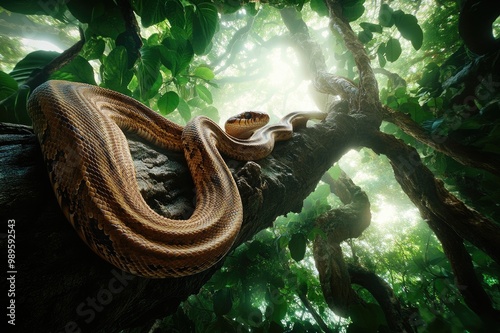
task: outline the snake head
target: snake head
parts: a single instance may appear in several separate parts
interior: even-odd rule
[[[250,137],[256,130],[266,125],[269,121],[269,115],[265,113],[254,111],[247,111],[231,117],[226,121],[225,125],[225,129],[226,133],[230,135],[239,139],[246,139]]]

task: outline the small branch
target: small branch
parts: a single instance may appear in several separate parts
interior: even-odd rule
[[[395,294],[390,285],[376,274],[361,266],[348,264],[348,270],[352,283],[360,285],[372,294],[382,308],[389,328],[394,332],[414,332],[413,328],[410,324],[411,316],[408,310],[401,307],[401,304]]]
[[[31,91],[41,84],[49,79],[52,74],[63,67],[71,62],[79,53],[82,49],[85,43],[85,38],[82,30],[80,30],[81,39],[76,43],[68,49],[51,61],[39,71],[31,74],[24,84],[28,86]]]
[[[324,321],[319,314],[314,308],[311,303],[308,299],[306,295],[306,294],[299,292],[298,295],[303,304],[308,311],[313,317],[317,324],[319,325],[323,332],[330,333],[334,333],[334,331],[328,327],[328,326]]]
[[[352,54],[358,69],[359,77],[359,83],[358,87],[359,91],[358,108],[352,112],[362,114],[370,119],[369,121],[374,121],[373,126],[379,128],[381,120],[381,104],[379,98],[378,84],[370,64],[370,59],[363,45],[359,40],[349,24],[342,15],[342,8],[339,0],[326,0],[325,2],[329,10],[331,29],[337,31],[343,39],[347,48]]]
[[[236,31],[228,43],[226,47],[226,51],[216,59],[210,63],[210,67],[215,68],[226,58],[228,58],[225,62],[223,66],[215,70],[216,74],[223,71],[233,63],[233,61],[240,50],[239,45],[242,45],[252,28],[256,16],[250,16],[246,23],[243,27]]]
[[[130,0],[117,0],[117,3],[121,10],[124,21],[125,27],[125,31],[119,35],[116,40],[116,44],[123,46],[127,49],[128,63],[128,67],[131,68],[133,67],[136,61],[140,56],[140,50],[143,44],[142,39],[140,33],[140,28],[136,19]]]
[[[314,83],[315,88],[320,92],[333,95],[338,95],[344,100],[348,102],[350,109],[355,109],[359,100],[359,90],[355,83],[348,79],[343,77],[324,72],[318,74]]]
[[[374,74],[378,74],[385,75],[392,83],[394,88],[395,87],[406,87],[407,85],[406,81],[399,75],[397,73],[393,73],[388,70],[384,68],[377,68],[373,69]]]
[[[436,150],[452,158],[461,164],[485,170],[500,177],[500,159],[499,155],[480,151],[476,149],[471,148],[462,145],[450,138],[437,135],[432,135],[427,132],[408,115],[385,106],[384,109],[384,120],[388,121],[393,123],[406,133],[423,143]]]
[[[311,39],[306,23],[302,19],[301,13],[292,7],[286,7],[279,11],[284,23],[290,32],[294,48],[296,49],[302,67],[307,76],[313,79],[321,72],[326,72],[326,64],[324,56],[320,47],[315,41]]]

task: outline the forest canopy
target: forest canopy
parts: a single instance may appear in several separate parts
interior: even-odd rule
[[[65,284],[71,292],[60,302],[55,287],[39,293],[40,300],[24,300],[27,307],[43,304],[45,297],[52,308],[69,308],[59,319],[45,318],[48,310],[29,309],[45,331],[161,332],[495,332],[500,326],[500,69],[500,2],[493,0],[287,0],[253,1],[213,0],[32,0],[14,1],[0,0],[0,113],[1,161],[10,167],[19,162],[12,136],[32,124],[25,107],[31,91],[44,82],[53,79],[88,83],[128,95],[182,126],[200,114],[221,124],[228,116],[251,109],[270,113],[273,122],[295,110],[318,110],[328,113],[327,120],[293,136],[296,140],[281,145],[274,160],[257,162],[260,171],[236,163],[233,170],[236,180],[244,174],[252,190],[240,191],[246,215],[241,238],[220,267],[190,280],[170,282],[136,280],[92,317],[78,316],[78,303],[110,281],[109,267],[102,268],[108,275],[93,272]],[[13,199],[7,178],[17,172],[15,168],[0,181],[0,216],[15,216],[20,198]],[[281,185],[298,164],[302,164],[303,185]],[[271,207],[249,203],[258,189]],[[284,202],[294,197],[303,205],[293,209],[276,200],[282,195]],[[277,188],[282,192],[266,194],[266,182]],[[150,304],[145,291],[163,300]],[[153,195],[152,202],[166,200]],[[34,141],[22,141],[24,145],[35,145]],[[27,275],[21,283],[31,282]]]

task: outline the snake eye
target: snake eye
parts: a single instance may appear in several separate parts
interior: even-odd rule
[[[245,117],[243,118],[248,120],[252,119],[252,113],[250,112],[245,112],[243,116]]]

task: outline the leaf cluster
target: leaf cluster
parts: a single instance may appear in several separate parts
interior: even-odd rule
[[[86,1],[78,0],[52,7],[45,7],[44,3],[37,1],[10,2],[0,1],[0,5],[7,10],[28,15],[46,15],[62,20],[72,16],[83,27],[86,41],[83,51],[68,64],[50,75],[50,79],[61,79],[99,85],[131,96],[151,106],[166,116],[178,109],[180,117],[178,121],[189,121],[193,111],[205,113],[214,118],[218,118],[218,111],[212,106],[213,98],[209,88],[215,76],[212,70],[196,57],[210,51],[212,37],[218,28],[219,20],[217,9],[211,2],[182,2],[178,0],[156,1],[132,1],[133,12],[140,17],[143,29],[134,31],[126,28],[134,23],[127,21],[123,14],[124,8],[122,2],[106,1]],[[18,62],[10,73],[0,72],[0,121],[30,124],[25,108],[29,90],[26,83],[60,54],[55,52],[35,51]],[[150,37],[141,39],[142,46],[138,50],[133,36],[144,31]]]

